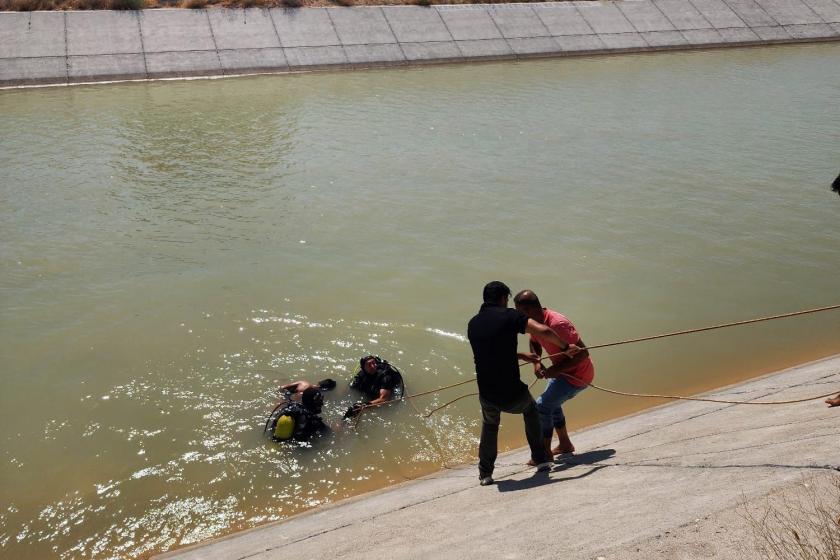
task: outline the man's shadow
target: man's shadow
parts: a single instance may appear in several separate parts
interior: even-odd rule
[[[527,489],[554,483],[584,478],[608,466],[596,464],[611,458],[617,453],[614,449],[604,449],[591,451],[571,456],[562,463],[555,465],[550,471],[536,472],[532,477],[521,480],[506,479],[496,482],[499,492],[507,492]],[[552,479],[551,474],[561,472],[582,465],[594,465],[593,467],[578,475]]]

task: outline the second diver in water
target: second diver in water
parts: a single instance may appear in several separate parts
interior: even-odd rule
[[[397,392],[402,390],[403,386],[402,376],[398,369],[378,356],[369,355],[360,359],[360,368],[351,382],[350,387],[363,393],[369,400],[365,402],[359,402],[350,407],[345,414],[345,418],[351,418],[357,416],[366,406],[377,405],[392,400]]]

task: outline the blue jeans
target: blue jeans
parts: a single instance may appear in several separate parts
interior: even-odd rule
[[[566,420],[562,408],[562,404],[575,396],[586,388],[574,386],[564,377],[560,377],[549,380],[545,390],[536,401],[540,420],[540,424],[543,438],[548,438],[552,437],[552,432],[554,428],[563,428],[566,424]]]

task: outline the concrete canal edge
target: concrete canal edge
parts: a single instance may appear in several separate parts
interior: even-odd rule
[[[828,408],[821,400],[776,406],[744,406],[696,402],[668,404],[580,431],[572,435],[579,452],[574,457],[562,460],[547,474],[523,466],[529,455],[525,448],[498,457],[495,486],[479,487],[475,465],[458,467],[321,508],[282,521],[162,555],[159,559],[382,558],[642,558],[713,557],[726,560],[758,557],[757,553],[744,556],[741,544],[749,545],[752,533],[743,509],[760,514],[766,496],[803,486],[803,481],[821,483],[840,476],[840,408]],[[840,355],[834,356],[715,391],[709,395],[728,400],[759,401],[798,399],[840,390]]]
[[[347,69],[430,63],[441,63],[759,45],[840,40],[840,0],[617,0],[517,4],[311,8],[106,11],[49,12],[0,12],[0,87],[169,78],[294,72],[327,69]]]

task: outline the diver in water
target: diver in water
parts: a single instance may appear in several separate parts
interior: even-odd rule
[[[360,402],[350,407],[345,414],[345,418],[350,418],[356,416],[367,406],[376,405],[392,400],[395,392],[402,390],[403,384],[402,376],[398,369],[378,356],[369,355],[360,359],[360,368],[349,387],[361,391],[369,400],[365,402]]]
[[[302,391],[300,401],[289,399],[275,407],[266,423],[264,431],[275,441],[309,441],[314,435],[328,429],[320,416],[323,404],[323,395],[320,389],[313,387],[309,387]]]

